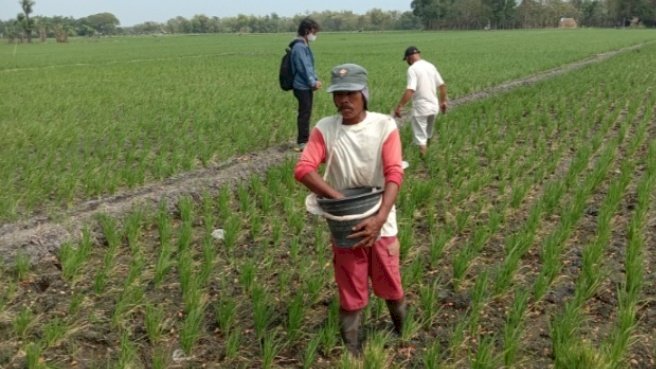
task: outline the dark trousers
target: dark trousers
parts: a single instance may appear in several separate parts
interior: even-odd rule
[[[313,90],[302,90],[294,89],[293,92],[295,97],[298,101],[297,129],[298,127],[297,143],[302,144],[307,143],[309,139],[309,131],[313,100]]]

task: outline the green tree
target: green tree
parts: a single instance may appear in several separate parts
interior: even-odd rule
[[[368,21],[371,30],[376,30],[380,31],[390,29],[392,25],[393,21],[392,15],[390,12],[386,12],[381,9],[375,8],[368,11],[365,15],[368,19]]]
[[[515,0],[484,0],[484,4],[489,8],[490,14],[490,26],[494,28],[510,28],[514,27],[515,17],[515,12],[517,5]]]
[[[421,20],[417,17],[410,11],[406,11],[401,14],[396,23],[395,29],[406,30],[421,29]]]
[[[102,35],[111,35],[117,33],[117,28],[120,23],[118,19],[111,13],[104,12],[106,13],[100,13],[88,16],[79,20],[80,27],[77,32],[81,35],[91,35],[95,33],[98,33]]]
[[[455,23],[451,27],[461,29],[482,29],[488,25],[490,17],[490,9],[484,4],[482,0],[460,0],[454,4],[453,10],[453,15]]]
[[[443,17],[443,9],[440,7],[439,0],[412,0],[411,7],[414,15],[421,19],[423,25],[425,29],[438,29],[439,20]]]
[[[33,11],[33,7],[36,3],[32,0],[20,0],[19,4],[24,12],[17,17],[19,22],[20,22],[25,33],[29,44],[31,43],[32,31],[34,27],[34,23],[30,16]]]

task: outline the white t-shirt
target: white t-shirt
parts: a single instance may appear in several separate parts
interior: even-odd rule
[[[442,77],[433,64],[427,61],[420,59],[412,64],[408,69],[407,74],[407,89],[414,90],[413,101],[413,116],[425,116],[438,114],[439,110],[439,103],[437,93],[437,88],[444,84]]]

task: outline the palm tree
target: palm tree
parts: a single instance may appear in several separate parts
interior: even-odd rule
[[[32,13],[35,2],[32,0],[20,0],[19,4],[20,4],[23,11],[24,18],[23,19],[23,27],[27,36],[28,42],[31,42],[32,31],[33,23],[30,17],[31,12]]]

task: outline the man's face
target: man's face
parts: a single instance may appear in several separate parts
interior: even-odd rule
[[[358,123],[364,119],[364,99],[361,91],[335,91],[333,94],[333,100],[335,105],[342,116],[344,124],[354,124]]]

